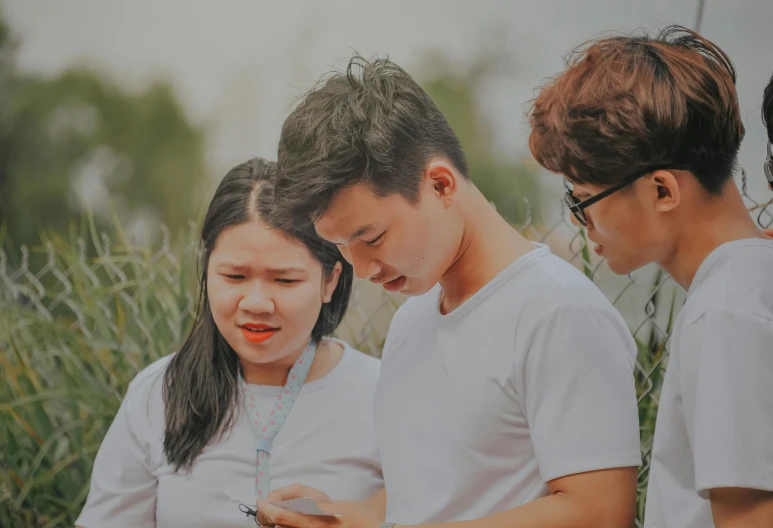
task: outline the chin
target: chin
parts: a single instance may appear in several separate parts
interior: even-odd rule
[[[241,350],[234,349],[239,359],[248,363],[259,365],[272,363],[283,357],[281,350],[279,350],[275,347],[267,347],[263,348],[258,345],[254,348],[245,345]]]
[[[430,291],[434,287],[436,283],[429,284],[418,283],[410,279],[406,279],[405,285],[398,293],[408,296],[414,297],[423,295]]]
[[[647,264],[647,262],[641,262],[630,260],[616,259],[607,257],[607,262],[609,269],[614,273],[620,275],[626,275],[635,271],[641,268]]]
[[[270,356],[266,356],[252,352],[240,351],[242,352],[237,352],[237,355],[241,361],[251,364],[260,365],[272,362],[275,358]]]

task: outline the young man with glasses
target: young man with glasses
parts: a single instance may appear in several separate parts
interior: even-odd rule
[[[588,44],[572,57],[568,69],[550,81],[537,96],[530,113],[532,153],[542,166],[567,178],[566,201],[578,224],[585,226],[597,254],[606,257],[613,272],[624,274],[655,261],[689,292],[671,338],[671,354],[661,396],[652,457],[645,522],[647,528],[773,527],[773,279],[773,243],[755,225],[732,178],[744,132],[735,87],[735,71],[727,55],[711,42],[684,28],[671,26],[655,37],[629,36],[605,38]]]

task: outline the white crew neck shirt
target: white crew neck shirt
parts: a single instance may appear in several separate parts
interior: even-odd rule
[[[650,528],[710,528],[714,526],[709,497],[710,488],[737,487],[773,491],[773,240],[745,239],[724,244],[713,251],[700,266],[689,289],[687,300],[677,319],[671,339],[671,352],[661,394],[654,441],[645,515],[645,527]]]
[[[641,463],[637,408],[633,374],[636,349],[630,332],[619,313],[589,279],[568,263],[553,255],[547,246],[540,246],[518,259],[454,311],[444,316],[439,313],[439,285],[425,295],[408,300],[396,314],[386,340],[375,404],[375,421],[387,492],[387,521],[403,525],[470,520],[510,509],[549,494],[546,482],[566,475],[610,468],[637,466]]]
[[[231,501],[222,491],[238,491],[247,496],[254,496],[256,444],[250,422],[241,405],[234,427],[217,443],[209,444],[197,459],[190,473],[174,472],[163,454],[164,408],[162,396],[163,376],[171,356],[167,356],[146,368],[131,383],[124,400],[97,454],[88,499],[76,525],[85,528],[107,527],[124,528],[211,527],[230,528],[255,526],[254,521],[239,510],[239,504]],[[371,496],[383,486],[380,461],[375,441],[372,414],[373,399],[381,362],[357,351],[342,342],[344,353],[337,366],[325,376],[304,384],[283,426],[272,444],[271,463],[271,489],[299,482],[324,490],[334,499],[359,500]],[[276,403],[282,386],[258,386],[260,416],[268,416]]]

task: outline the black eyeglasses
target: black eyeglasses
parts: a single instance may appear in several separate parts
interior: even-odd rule
[[[567,179],[563,180],[566,192],[564,198],[564,202],[575,217],[583,226],[587,226],[587,222],[584,210],[588,207],[618,191],[626,187],[642,177],[658,170],[672,169],[677,170],[688,170],[692,165],[688,163],[673,163],[654,166],[645,169],[625,178],[617,184],[583,201],[581,201],[573,195],[573,188]]]
[[[769,185],[769,189],[773,190],[773,148],[770,141],[768,141],[767,146],[767,157],[764,166],[764,172]]]

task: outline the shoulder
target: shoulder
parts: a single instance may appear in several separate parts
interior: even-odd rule
[[[122,406],[130,416],[139,414],[143,415],[163,409],[163,386],[164,376],[174,356],[174,353],[155,361],[138,373],[130,383],[123,401]]]
[[[759,347],[769,351],[773,337],[773,309],[767,313],[749,313],[749,311],[732,307],[724,308],[711,307],[700,310],[699,315],[684,323],[681,342],[682,347],[697,351],[713,348],[727,348],[727,352],[736,354],[752,347]]]
[[[322,379],[313,381],[309,384],[306,393],[314,396],[317,400],[328,399],[335,401],[337,408],[368,409],[372,403],[380,373],[381,361],[360,351],[343,341],[336,339],[335,341],[344,347],[343,355],[335,369]]]
[[[345,342],[341,342],[344,348],[344,353],[341,360],[342,366],[347,370],[367,379],[374,379],[378,378],[380,372],[381,364],[380,360],[357,349]]]
[[[620,314],[599,288],[581,271],[545,248],[524,270],[506,283],[502,293],[508,296],[513,304],[518,304],[527,318],[535,322],[541,321],[548,322],[567,314],[587,313],[588,315],[610,320],[627,328]],[[570,321],[575,319],[569,316]]]
[[[710,254],[706,263],[710,268],[705,271],[705,277],[701,285],[710,284],[715,286],[719,284],[731,284],[739,286],[751,284],[758,288],[766,283],[773,284],[769,279],[773,268],[773,240],[752,239],[738,241],[727,244],[728,248],[720,248],[721,253],[714,258]]]
[[[699,322],[706,317],[731,320],[735,318],[734,314],[763,319],[773,319],[773,281],[770,276],[773,271],[773,241],[752,239],[730,243],[728,248],[715,258],[711,256],[707,259],[708,268],[699,272],[688,294],[688,299],[683,309],[682,325],[685,329]]]
[[[549,251],[536,258],[517,281],[512,281],[509,297],[519,310],[500,310],[507,317],[511,318],[515,327],[516,343],[533,352],[547,348],[563,358],[581,360],[589,355],[606,357],[615,356],[625,359],[626,365],[635,360],[636,348],[630,329],[620,313],[598,287],[581,271]]]

